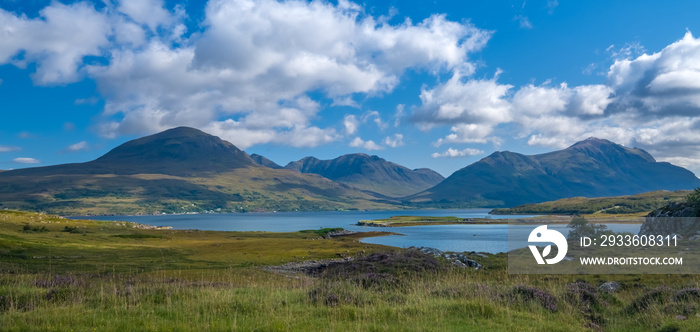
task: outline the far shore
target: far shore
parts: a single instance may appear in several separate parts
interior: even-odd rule
[[[437,225],[448,225],[469,224],[474,225],[497,224],[568,224],[574,216],[570,215],[543,215],[533,217],[505,219],[481,218],[434,217],[416,216],[395,216],[387,219],[369,220],[364,220],[358,221],[357,225],[361,226],[380,227],[401,227],[414,226]],[[581,215],[592,223],[615,224],[643,224],[645,215],[639,214],[611,215],[591,214],[593,215]]]

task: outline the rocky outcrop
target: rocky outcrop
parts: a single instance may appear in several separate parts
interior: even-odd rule
[[[700,219],[698,215],[698,208],[687,203],[670,203],[665,207],[653,211],[647,215],[645,221],[642,225],[640,230],[639,235],[660,235],[665,236],[669,235],[692,236],[696,234],[700,229]]]
[[[342,229],[340,230],[332,231],[327,233],[326,236],[327,239],[333,238],[334,237],[351,235],[358,234],[359,232]]]
[[[468,268],[472,268],[476,270],[484,268],[481,264],[467,257],[465,254],[452,252],[444,252],[440,250],[435,248],[426,247],[417,248],[421,251],[432,255],[438,258],[442,257],[455,266],[459,267]],[[472,254],[477,254],[475,253],[469,253]]]

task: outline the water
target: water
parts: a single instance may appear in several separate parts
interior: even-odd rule
[[[356,225],[357,221],[389,218],[398,215],[427,216],[453,216],[463,218],[485,218],[502,219],[532,217],[530,216],[488,216],[489,209],[449,210],[354,211],[338,212],[286,212],[264,213],[214,214],[180,215],[133,216],[117,216],[85,217],[90,219],[134,222],[157,226],[171,226],[175,229],[191,229],[225,231],[253,231],[292,232],[301,230],[337,227],[355,231],[389,231],[402,234],[367,238],[362,242],[400,247],[421,246],[456,252],[471,251],[495,253],[508,251],[508,225],[501,224],[479,225],[433,225],[392,228],[380,228]],[[631,232],[636,234],[641,226],[637,224],[609,224],[608,228],[616,232]],[[566,225],[555,225],[550,228],[560,230],[565,236],[568,232]],[[529,234],[529,226],[523,226],[522,232]]]

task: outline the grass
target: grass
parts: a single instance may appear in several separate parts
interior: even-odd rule
[[[378,232],[325,239],[315,231],[286,233],[248,232],[218,232],[136,229],[131,223],[69,220],[47,215],[5,211],[0,211],[0,330],[122,331],[127,330],[166,331],[218,331],[222,330],[261,331],[402,331],[406,329],[428,331],[585,331],[594,330],[617,331],[693,331],[698,325],[700,276],[694,275],[508,275],[506,255],[469,256],[485,266],[480,270],[458,268],[419,251],[403,250],[358,242],[358,237],[383,234]],[[260,266],[299,261],[331,259],[350,255],[355,259],[349,264],[327,264],[314,275],[286,275],[269,272]],[[607,281],[617,281],[621,286],[618,292],[607,294],[597,287]],[[47,228],[47,232],[23,232],[24,224]],[[64,231],[67,227],[85,232]]]
[[[501,208],[495,209],[490,213],[503,215],[512,214],[534,214],[538,215],[547,214],[570,215],[598,215],[607,216],[636,214],[648,212],[665,206],[670,202],[683,202],[692,191],[684,190],[672,192],[661,190],[635,195],[627,196],[607,197],[591,198],[581,197],[567,198],[554,201],[532,204],[522,205],[510,208]]]
[[[443,217],[421,216],[394,216],[385,219],[367,220],[360,220],[357,224],[361,226],[384,227],[399,227],[410,226],[433,225],[464,224],[491,224],[508,223],[508,220],[503,220],[483,218],[461,218],[450,216]]]

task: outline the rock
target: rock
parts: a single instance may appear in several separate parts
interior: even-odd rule
[[[329,239],[333,237],[344,236],[351,235],[359,233],[359,232],[347,230],[343,229],[344,230],[340,230],[329,232],[326,234],[326,238]]]
[[[613,281],[609,281],[601,285],[599,288],[601,290],[608,293],[613,293],[617,291],[620,287],[620,284],[617,282]]]
[[[438,249],[426,247],[422,247],[418,249],[432,255],[436,257],[443,257],[455,266],[467,268],[466,267],[477,269],[478,270],[484,267],[478,262],[468,258],[467,256],[461,253],[448,252],[444,252]]]

